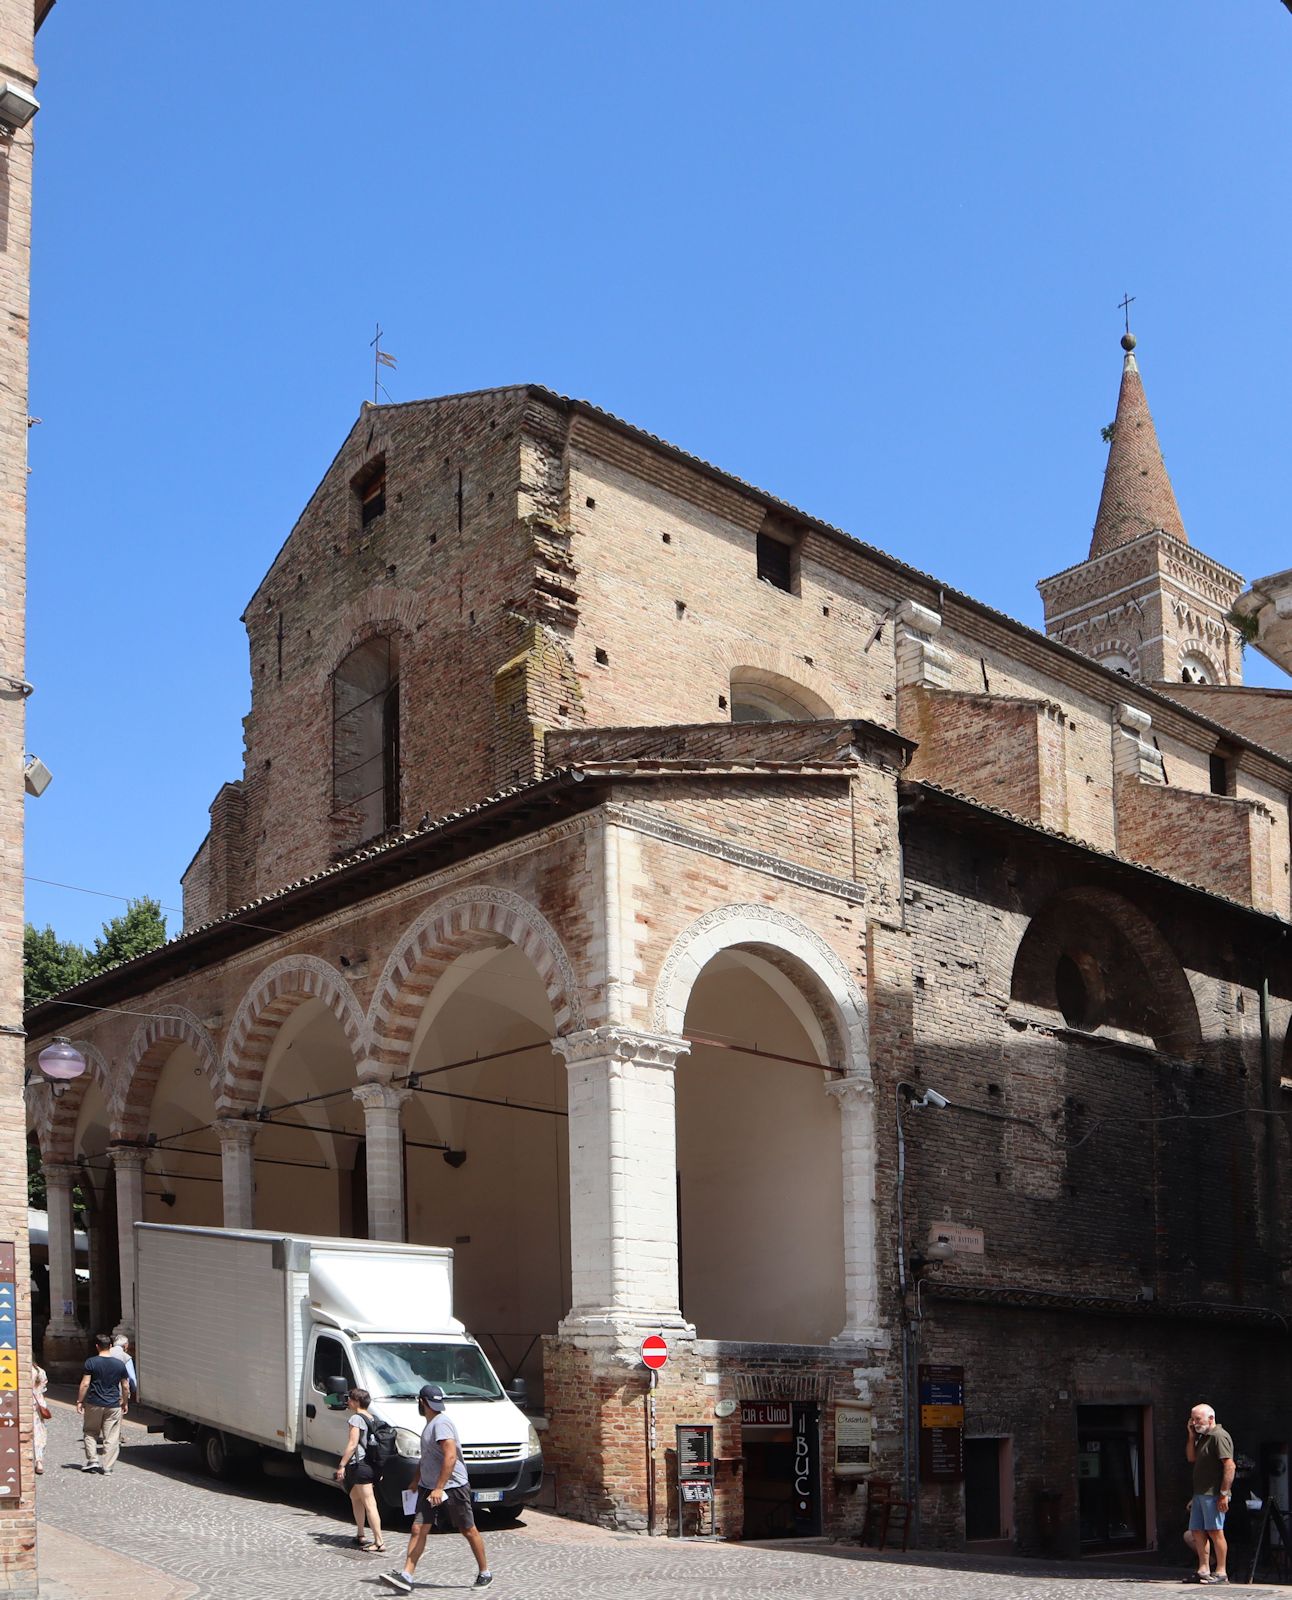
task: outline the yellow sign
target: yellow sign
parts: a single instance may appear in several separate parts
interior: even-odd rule
[[[0,1373],[0,1392],[17,1390],[18,1386],[16,1375],[5,1373]]]
[[[945,1428],[958,1428],[963,1426],[965,1413],[963,1405],[922,1405],[921,1410],[921,1418],[920,1425],[922,1429]]]

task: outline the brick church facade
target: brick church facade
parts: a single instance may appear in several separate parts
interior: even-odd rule
[[[28,1104],[50,1191],[51,1362],[75,1358],[85,1343],[71,1276],[71,1186],[91,1201],[93,1316],[132,1325],[132,1223],[141,1219],[408,1239],[454,1247],[459,1312],[507,1377],[525,1375],[542,1416],[551,1501],[564,1512],[632,1529],[675,1530],[673,1424],[713,1425],[717,1528],[735,1536],[857,1532],[872,1478],[915,1500],[923,1543],[1074,1552],[1145,1549],[1178,1539],[1184,1417],[1201,1394],[1249,1453],[1288,1435],[1289,837],[1292,731],[1276,698],[1241,689],[1240,578],[1188,543],[1130,347],[1090,556],[1043,582],[1044,635],[604,412],[533,386],[364,409],[245,611],[253,686],[242,775],[222,787],[185,880],[185,930],[167,945],[30,1012],[30,1051],[66,1032],[91,1062],[87,1078],[58,1099],[35,1087]],[[922,1409],[962,1386],[963,1424],[934,1437]],[[653,1392],[638,1349],[663,1332],[672,1356]]]

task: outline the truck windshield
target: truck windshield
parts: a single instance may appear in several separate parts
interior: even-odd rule
[[[375,1400],[388,1399],[415,1400],[420,1389],[426,1382],[441,1385],[448,1400],[498,1400],[504,1398],[502,1390],[479,1349],[471,1345],[364,1342],[354,1348],[367,1385]]]

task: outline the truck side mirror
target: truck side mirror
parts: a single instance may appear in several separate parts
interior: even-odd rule
[[[528,1387],[527,1380],[517,1377],[512,1380],[505,1390],[507,1397],[519,1407],[524,1408],[528,1402]]]
[[[350,1385],[344,1377],[338,1376],[330,1376],[325,1379],[324,1384],[325,1393],[331,1398],[338,1397],[344,1399],[348,1397]]]

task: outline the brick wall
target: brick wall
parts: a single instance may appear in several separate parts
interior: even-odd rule
[[[1124,778],[1117,785],[1118,851],[1125,856],[1262,909],[1272,909],[1271,849],[1274,820],[1266,808],[1257,802],[1196,793]]]

